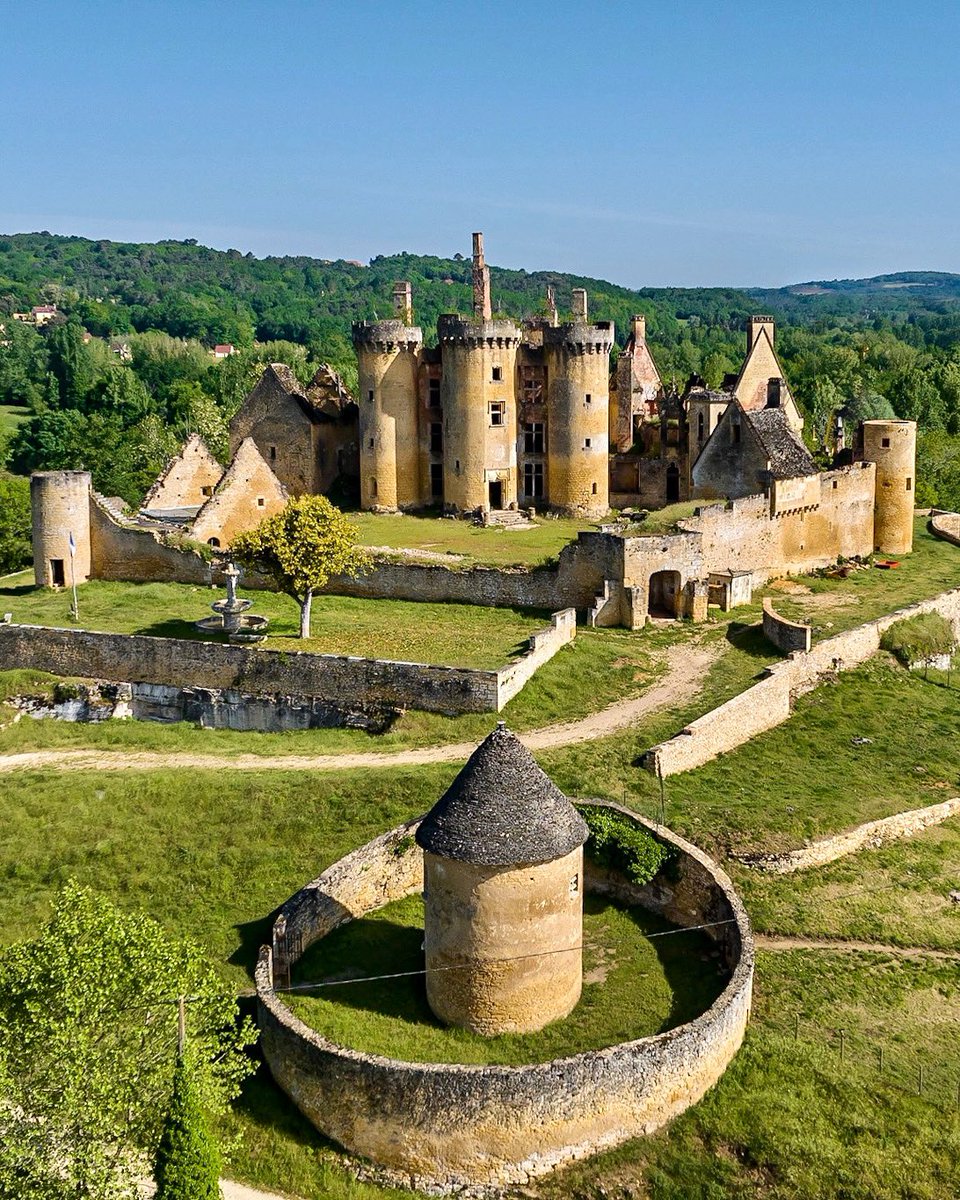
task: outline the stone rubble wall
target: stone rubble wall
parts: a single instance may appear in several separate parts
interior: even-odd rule
[[[422,888],[422,854],[412,838],[419,821],[410,821],[342,859],[282,906],[274,927],[273,945],[262,948],[255,973],[262,1050],[276,1080],[317,1128],[349,1150],[402,1175],[409,1186],[445,1191],[476,1184],[507,1186],[521,1184],[556,1167],[656,1129],[697,1101],[718,1079],[741,1044],[750,1012],[754,964],[752,938],[745,912],[726,875],[695,847],[627,810],[609,805],[678,851],[669,873],[641,889],[604,871],[587,873],[586,886],[643,904],[684,925],[724,922],[709,930],[732,972],[723,993],[700,1017],[665,1033],[551,1062],[515,1067],[403,1062],[340,1047],[297,1019],[273,988],[289,978],[289,968],[307,946],[346,921]]]
[[[960,514],[951,512],[931,512],[929,524],[932,532],[938,537],[960,547]]]
[[[576,610],[569,609],[553,614],[550,626],[531,635],[528,650],[520,659],[494,671],[294,651],[282,651],[219,643],[0,623],[0,669],[33,668],[67,676],[136,684],[133,715],[152,720],[197,720],[212,727],[248,729],[296,729],[342,724],[379,725],[385,712],[410,708],[449,715],[499,711],[545,663],[576,635]]]
[[[814,689],[826,675],[859,666],[879,651],[882,634],[898,621],[929,612],[937,612],[951,622],[956,640],[960,641],[960,592],[959,588],[899,610],[815,644],[809,652],[794,652],[785,660],[769,667],[760,681],[742,693],[692,722],[675,737],[648,750],[642,759],[648,769],[665,777],[696,768],[725,752],[744,744],[759,734],[784,722],[792,716],[794,697]]]
[[[770,597],[764,597],[762,604],[763,611],[762,626],[764,636],[775,646],[784,653],[790,653],[795,651],[808,652],[812,644],[812,631],[810,626],[781,616],[775,610]]]
[[[821,866],[866,848],[874,849],[894,840],[910,837],[960,814],[960,797],[919,809],[909,810],[863,824],[852,830],[817,841],[808,846],[780,854],[737,856],[746,865],[769,873],[786,874]]]

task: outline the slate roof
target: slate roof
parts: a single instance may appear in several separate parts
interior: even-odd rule
[[[784,479],[817,474],[817,467],[809,452],[801,440],[789,427],[785,410],[778,408],[769,408],[753,411],[741,409],[742,419],[748,422],[770,462],[770,472],[775,479]]]
[[[485,866],[505,866],[544,863],[563,857],[584,843],[590,831],[569,800],[544,773],[522,743],[501,723],[478,747],[443,796],[428,813],[417,830],[416,841],[425,850],[444,858]]]

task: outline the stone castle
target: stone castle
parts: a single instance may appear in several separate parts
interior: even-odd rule
[[[820,471],[801,439],[802,420],[776,355],[774,321],[761,315],[748,320],[746,354],[741,369],[712,391],[694,376],[680,395],[665,388],[646,342],[644,318],[637,316],[611,370],[613,323],[588,321],[586,293],[575,290],[573,320],[560,322],[552,294],[546,317],[520,322],[493,315],[481,234],[474,234],[472,317],[440,316],[437,346],[428,347],[413,320],[410,284],[395,284],[396,317],[354,325],[360,395],[355,400],[336,373],[324,365],[305,386],[282,364],[269,364],[230,424],[231,461],[225,469],[194,434],[153,485],[136,515],[93,493],[86,472],[38,472],[32,482],[37,585],[65,585],[69,562],[75,579],[196,578],[182,550],[197,542],[224,551],[236,535],[281,509],[291,495],[331,493],[374,511],[416,511],[440,506],[449,513],[505,522],[513,509],[547,510],[584,519],[602,518],[612,509],[649,509],[692,498],[706,501],[695,515],[678,522],[674,536],[645,537],[642,523],[585,534],[565,550],[554,573],[472,581],[462,595],[463,574],[383,564],[363,583],[335,580],[332,586],[358,594],[586,610],[591,621],[637,628],[653,613],[704,619],[709,597],[728,605],[748,599],[752,588],[777,573],[808,571],[846,557],[908,553],[912,547],[916,426],[910,421],[869,421],[831,471]],[[77,551],[71,561],[67,543],[72,532]]]

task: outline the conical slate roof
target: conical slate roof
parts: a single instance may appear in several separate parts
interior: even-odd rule
[[[501,722],[472,755],[443,796],[428,813],[417,830],[416,841],[425,850],[442,857],[484,866],[503,866],[543,863],[565,856],[584,843],[590,831],[568,799],[545,774],[522,743]]]

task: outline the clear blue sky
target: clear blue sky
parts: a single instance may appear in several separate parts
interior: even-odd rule
[[[629,285],[766,285],[912,269],[960,270],[960,3],[843,0],[757,4],[737,0],[632,0],[628,3],[432,2],[181,0],[0,0],[0,231],[43,230],[129,240],[191,237],[220,248],[365,259],[384,252],[468,253],[471,230],[484,229],[489,261],[506,267],[560,268]]]

